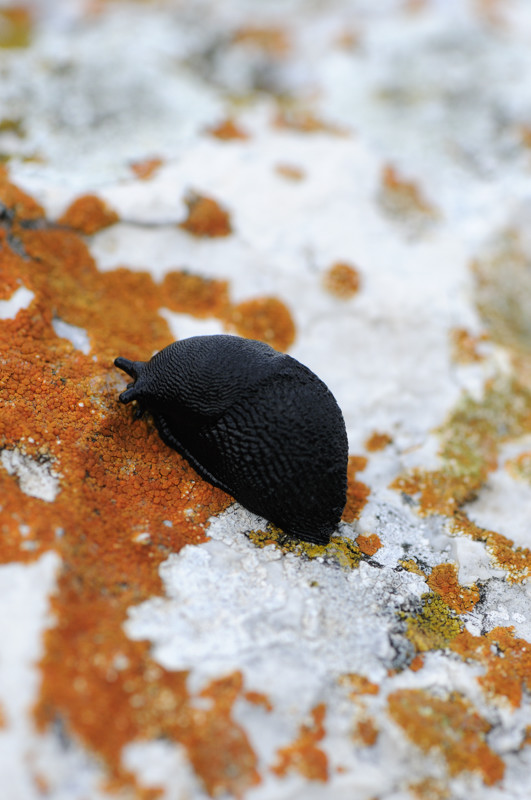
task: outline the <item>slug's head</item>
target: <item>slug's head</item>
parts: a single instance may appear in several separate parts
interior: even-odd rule
[[[132,361],[122,357],[117,357],[114,362],[114,365],[128,374],[134,380],[127,385],[126,390],[119,395],[120,402],[126,404],[134,400],[137,400],[137,409],[135,413],[135,418],[140,418],[144,412],[145,408],[142,402],[143,372],[146,366],[146,362],[138,361]]]

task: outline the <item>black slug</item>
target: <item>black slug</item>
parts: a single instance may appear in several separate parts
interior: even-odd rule
[[[149,410],[164,442],[184,456],[203,478],[231,495],[249,510],[267,519],[294,537],[324,545],[339,522],[346,502],[348,444],[343,416],[332,393],[312,371],[292,357],[278,352],[265,343],[229,335],[194,336],[172,343],[146,362],[117,358],[114,364],[134,379],[119,397],[122,403],[137,401],[137,416]]]

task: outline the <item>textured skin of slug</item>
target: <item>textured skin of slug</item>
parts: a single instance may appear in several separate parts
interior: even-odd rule
[[[137,401],[137,416],[149,410],[164,442],[184,456],[203,478],[230,494],[246,508],[274,523],[291,536],[325,545],[339,522],[346,500],[348,446],[344,420],[336,401],[326,385],[310,370],[292,357],[278,352],[265,343],[227,335],[193,337],[173,343],[145,362],[133,362],[121,357],[114,364],[134,378],[119,398],[122,403]]]

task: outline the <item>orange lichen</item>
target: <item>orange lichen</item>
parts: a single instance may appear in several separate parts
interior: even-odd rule
[[[110,226],[119,221],[118,214],[108,207],[106,203],[98,197],[93,195],[84,195],[76,199],[72,203],[58,220],[59,224],[72,228],[87,235],[92,235],[100,230]]]
[[[465,613],[471,610],[479,600],[479,591],[475,585],[469,588],[464,587],[459,584],[457,567],[451,563],[443,563],[434,567],[427,581],[429,588],[441,596],[448,606],[459,614]]]
[[[240,140],[246,140],[250,137],[246,132],[231,119],[227,119],[208,129],[208,133],[218,139],[223,141]]]
[[[379,731],[374,721],[371,717],[367,716],[358,721],[354,732],[354,739],[363,745],[369,747],[373,746],[378,739]]]
[[[425,663],[424,654],[418,653],[413,659],[409,665],[409,669],[414,672],[420,671],[423,667]]]
[[[531,644],[525,640],[515,637],[513,628],[497,627],[484,636],[474,636],[465,629],[451,642],[451,649],[463,658],[476,660],[486,668],[485,674],[479,677],[478,681],[489,695],[496,698],[505,698],[514,709],[521,705],[523,690],[531,691]]]
[[[370,695],[374,695],[378,694],[380,689],[379,685],[374,683],[364,676],[356,673],[347,673],[339,677],[338,682],[343,686],[344,686],[351,690],[349,696],[353,699],[360,695],[368,694]]]
[[[531,148],[531,126],[527,125],[521,125],[518,129],[518,133],[521,140],[522,145],[527,148]]]
[[[370,492],[369,487],[365,484],[356,480],[357,473],[364,470],[367,464],[367,459],[362,456],[350,456],[348,460],[347,475],[348,486],[347,489],[347,502],[341,518],[346,522],[352,522],[359,518],[360,514],[367,502]]]
[[[218,204],[214,199],[194,193],[190,193],[186,199],[186,204],[188,208],[188,217],[178,226],[195,236],[213,238],[220,237],[225,237],[231,234],[232,230],[229,213]]]
[[[276,116],[273,123],[275,127],[282,129],[294,130],[300,133],[326,133],[340,136],[344,136],[346,133],[345,129],[319,118],[314,112],[306,109],[293,107],[287,107],[280,110]]]
[[[326,271],[323,277],[323,285],[328,292],[337,298],[344,300],[350,299],[359,291],[360,283],[360,278],[359,271],[351,265],[345,262],[336,262]]]
[[[299,182],[304,179],[306,175],[305,171],[301,168],[293,165],[287,164],[277,164],[275,167],[275,172],[279,175],[291,181]]]
[[[521,583],[531,577],[531,549],[515,546],[514,542],[501,534],[482,528],[471,521],[462,511],[456,513],[449,526],[451,532],[455,534],[465,534],[475,541],[484,542],[494,565],[507,571],[507,580],[512,583]]]
[[[410,740],[426,753],[438,753],[443,757],[451,776],[472,771],[479,773],[484,783],[489,786],[493,785],[503,778],[505,767],[503,760],[491,750],[486,741],[486,735],[492,726],[481,717],[472,704],[462,695],[454,693],[445,698],[437,697],[422,689],[404,689],[392,693],[388,699],[389,712],[394,722],[402,728]]]
[[[484,356],[477,350],[482,342],[486,341],[487,337],[485,334],[479,335],[474,335],[463,328],[453,328],[450,332],[450,336],[451,356],[453,361],[459,364],[469,364],[476,363],[482,360]]]
[[[15,291],[19,289],[22,285],[22,281],[15,274],[2,269],[0,287],[0,300],[6,300],[11,298]],[[3,249],[6,238],[6,235],[4,230],[0,228],[0,249]],[[9,255],[6,255],[6,260],[9,260]]]
[[[261,50],[274,57],[283,57],[288,53],[291,47],[290,40],[286,31],[280,27],[263,25],[265,26],[249,26],[243,27],[236,31],[233,37],[233,41],[238,44],[242,44],[248,46]]]
[[[289,770],[295,770],[308,780],[327,781],[329,773],[327,754],[316,744],[325,737],[324,719],[326,712],[326,705],[321,703],[311,710],[312,721],[307,724],[302,724],[298,737],[292,744],[278,750],[278,762],[272,767],[272,771],[279,776],[285,776]]]
[[[347,29],[341,31],[335,40],[335,46],[343,50],[351,51],[359,48],[362,38],[360,31],[351,28]]]
[[[506,3],[502,0],[475,0],[476,11],[480,17],[490,24],[496,27],[503,26],[506,21],[504,12],[506,11]]]
[[[6,727],[6,720],[3,708],[0,704],[0,729],[2,729]]]
[[[273,297],[265,297],[245,301],[232,307],[227,315],[227,327],[242,336],[253,339],[258,339],[266,342],[279,351],[286,351],[293,343],[295,339],[295,327],[291,313],[283,302]]]
[[[15,476],[0,467],[0,493],[2,500],[0,563],[33,560],[53,548],[62,560],[55,593],[51,601],[54,624],[44,636],[40,692],[34,713],[40,729],[59,720],[67,731],[97,755],[108,772],[110,788],[133,787],[136,798],[154,797],[157,790],[141,790],[122,764],[123,747],[133,741],[163,737],[182,744],[207,791],[238,796],[258,781],[255,755],[245,733],[230,713],[236,697],[245,696],[238,673],[210,686],[203,695],[212,702],[208,711],[197,707],[187,690],[185,673],[165,670],[151,658],[148,643],[130,641],[122,628],[129,608],[163,591],[158,569],[162,561],[186,545],[204,541],[207,519],[227,507],[232,499],[202,480],[183,458],[162,443],[150,419],[133,422],[130,410],[120,406],[116,398],[126,381],[111,364],[117,354],[144,359],[173,340],[169,328],[158,312],[161,306],[186,306],[188,311],[223,313],[227,300],[226,283],[194,281],[188,274],[173,273],[159,286],[146,274],[121,269],[100,274],[81,236],[73,230],[56,228],[43,220],[38,229],[25,228],[16,220],[6,222],[26,254],[24,258],[10,248],[4,229],[0,238],[0,267],[9,286],[24,285],[35,294],[31,304],[0,324],[3,376],[0,388],[0,448],[19,451],[42,469],[52,469],[59,477],[59,491],[53,503],[23,494]],[[26,220],[43,214],[32,199],[9,184],[4,170],[0,174],[0,199]],[[53,316],[88,330],[92,350],[87,356],[54,333]]]
[[[373,556],[382,546],[381,541],[377,534],[362,535],[361,534],[357,536],[356,542],[362,553],[369,556]]]
[[[416,468],[403,475],[398,477],[391,483],[390,488],[398,490],[409,496],[420,494],[418,512],[422,515],[438,514],[450,516],[456,511],[459,506],[472,496],[477,491],[478,485],[469,486],[460,477],[446,474],[442,471],[427,472]]]
[[[256,769],[257,763],[256,757],[250,747],[243,729],[235,723],[231,715],[233,705],[242,693],[243,681],[240,671],[214,681],[199,695],[212,701],[212,705],[208,710],[194,709],[194,735],[188,750],[190,760],[197,774],[202,776],[208,793],[213,797],[228,793],[238,797],[252,786],[260,783],[260,778]],[[223,747],[218,746],[220,742],[224,743]]]
[[[365,442],[365,448],[370,452],[376,452],[384,449],[392,443],[393,439],[389,434],[380,432],[374,432]]]
[[[418,800],[447,800],[450,796],[450,792],[447,786],[443,783],[432,778],[428,777],[417,782],[410,784],[408,788],[411,794]]]
[[[392,165],[386,165],[382,172],[380,190],[378,196],[379,205],[382,210],[389,218],[408,225],[418,232],[422,232],[427,225],[433,222],[438,218],[439,214],[435,207],[426,199],[416,183],[404,179]]]
[[[0,202],[20,220],[35,220],[44,217],[44,210],[42,206],[30,196],[13,184],[9,182],[7,170],[5,166],[0,166]]]
[[[227,316],[230,305],[229,288],[227,281],[215,279],[208,279],[185,272],[170,272],[165,276],[161,286],[161,291],[165,298],[164,304],[173,311],[192,314],[198,317],[207,317],[212,316],[223,320]]]
[[[243,696],[248,703],[259,706],[263,706],[265,710],[269,712],[273,710],[273,706],[270,700],[266,694],[260,692],[254,691],[246,691]]]
[[[141,180],[148,180],[156,174],[164,162],[161,158],[154,157],[136,162],[131,162],[130,167],[135,176]]]

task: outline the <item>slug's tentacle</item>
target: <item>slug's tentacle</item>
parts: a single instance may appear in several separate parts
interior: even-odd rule
[[[126,404],[134,400],[138,401],[141,394],[141,385],[142,381],[140,379],[147,362],[136,361],[132,361],[122,357],[117,357],[114,362],[115,366],[127,373],[134,380],[128,384],[126,390],[119,395],[120,402]],[[142,416],[143,410],[136,409],[135,418]]]
[[[136,381],[146,365],[146,362],[138,361],[134,361],[121,357],[117,357],[114,361],[114,365],[126,373]]]
[[[146,410],[150,412],[163,441],[186,458],[202,477],[230,494],[248,509],[270,520],[292,536],[325,545],[341,517],[346,501],[348,446],[343,416],[331,392],[317,376],[301,363],[261,342],[225,335],[192,337],[169,345],[147,362],[137,362],[119,357],[113,363],[135,379],[119,397],[122,403],[137,402],[136,417]]]

